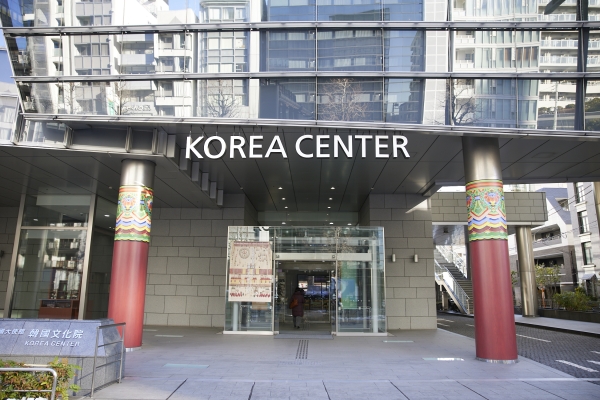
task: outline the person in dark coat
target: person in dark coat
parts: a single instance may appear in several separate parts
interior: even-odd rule
[[[291,307],[292,311],[294,326],[297,329],[301,328],[297,318],[302,318],[304,313],[303,305],[304,301],[304,291],[300,288],[296,288],[296,289],[290,300],[290,305],[292,305],[295,299],[297,304],[293,307]]]

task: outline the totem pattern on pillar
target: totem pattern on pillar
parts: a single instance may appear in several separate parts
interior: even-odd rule
[[[129,241],[150,242],[151,221],[153,200],[153,190],[144,186],[121,186],[119,190],[119,194],[116,223],[115,228],[115,241]]]
[[[494,239],[507,240],[507,231],[505,203],[502,180],[479,180],[470,182],[466,186],[466,196],[468,212],[468,229],[469,241]]]

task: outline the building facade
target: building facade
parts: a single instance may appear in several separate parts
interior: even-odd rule
[[[560,5],[528,2],[364,1],[189,1],[182,2],[113,0],[28,2],[0,0],[0,15],[22,112],[14,134],[2,138],[3,193],[0,205],[5,208],[8,265],[4,311],[6,317],[112,318],[128,322],[128,347],[140,346],[142,323],[223,327],[226,332],[277,332],[285,327],[286,296],[293,283],[307,288],[311,306],[330,319],[315,321],[337,334],[385,334],[388,329],[436,329],[432,225],[466,218],[477,325],[477,357],[490,361],[515,362],[516,356],[506,221],[515,225],[518,245],[531,242],[531,227],[541,223],[528,198],[516,207],[506,205],[502,185],[596,177],[598,146],[595,123],[595,5],[583,0]],[[466,184],[466,215],[457,205],[440,207],[434,222],[430,198],[441,186]],[[518,251],[527,298],[532,297],[530,252]]]
[[[598,250],[598,246],[600,246],[600,238],[598,224],[598,214],[596,188],[595,184],[587,182],[577,182],[568,186],[569,202],[570,203],[569,210],[573,221],[577,221],[573,228],[575,258],[576,256],[578,267],[578,283],[590,296],[597,297],[599,293],[598,280],[598,274],[600,271],[594,262],[600,257]]]

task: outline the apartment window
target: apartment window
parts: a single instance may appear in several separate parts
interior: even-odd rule
[[[592,249],[591,242],[587,242],[582,244],[583,259],[584,265],[588,265],[592,264],[593,260],[592,255]]]
[[[165,82],[162,82],[161,85],[162,93],[163,97],[172,97],[173,95],[173,82],[167,82],[169,81]]]
[[[569,203],[568,199],[557,199],[557,201],[560,207],[565,211],[569,211]]]
[[[580,182],[579,182],[574,185],[576,185],[575,190],[576,203],[581,203],[585,201],[585,197],[584,184]]]
[[[578,217],[579,226],[580,230],[580,234],[583,234],[589,232],[589,225],[587,211],[585,210],[577,213]]]
[[[167,35],[159,35],[159,37],[161,45],[161,49],[173,49],[173,36],[169,34]]]

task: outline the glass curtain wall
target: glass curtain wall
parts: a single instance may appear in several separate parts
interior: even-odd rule
[[[122,0],[52,1],[42,2],[9,1],[0,11],[8,50],[25,113],[147,117],[316,120],[407,124],[475,126],[549,130],[600,130],[597,105],[600,91],[596,73],[600,65],[600,30],[587,22],[600,19],[600,5],[588,0],[568,0],[553,9],[550,0],[424,2],[420,0],[348,1],[319,0],[134,2]],[[61,147],[64,128],[60,123],[26,122],[19,141]],[[58,27],[113,26],[154,26],[157,30],[126,33],[84,31],[58,32]],[[296,21],[294,29],[264,23]],[[413,21],[410,26],[395,27],[387,22]],[[480,26],[481,22],[512,24],[495,27]],[[318,72],[339,73],[340,78],[329,75],[317,77]],[[449,75],[455,72],[462,73],[459,80]],[[419,71],[433,74],[425,80]],[[461,22],[460,27],[452,27],[448,22]],[[222,23],[236,23],[223,30]],[[228,74],[221,79],[215,74]]]
[[[82,284],[87,247],[89,214],[93,196],[79,195],[62,196],[58,195],[25,196],[25,200],[14,272],[14,283],[9,318],[43,318],[78,319],[79,313]]]
[[[358,228],[297,227],[290,228],[257,227],[229,227],[226,294],[225,332],[232,333],[248,332],[268,334],[279,331],[279,322],[285,320],[289,299],[275,279],[279,272],[279,263],[324,262],[335,264],[328,288],[332,332],[338,334],[380,334],[386,332],[384,255],[383,228],[362,227]]]
[[[114,231],[116,204],[105,199],[87,195],[38,195],[25,195],[21,221],[14,274],[14,284],[8,291],[10,308],[4,311],[9,318],[92,319],[106,318],[107,314]]]

